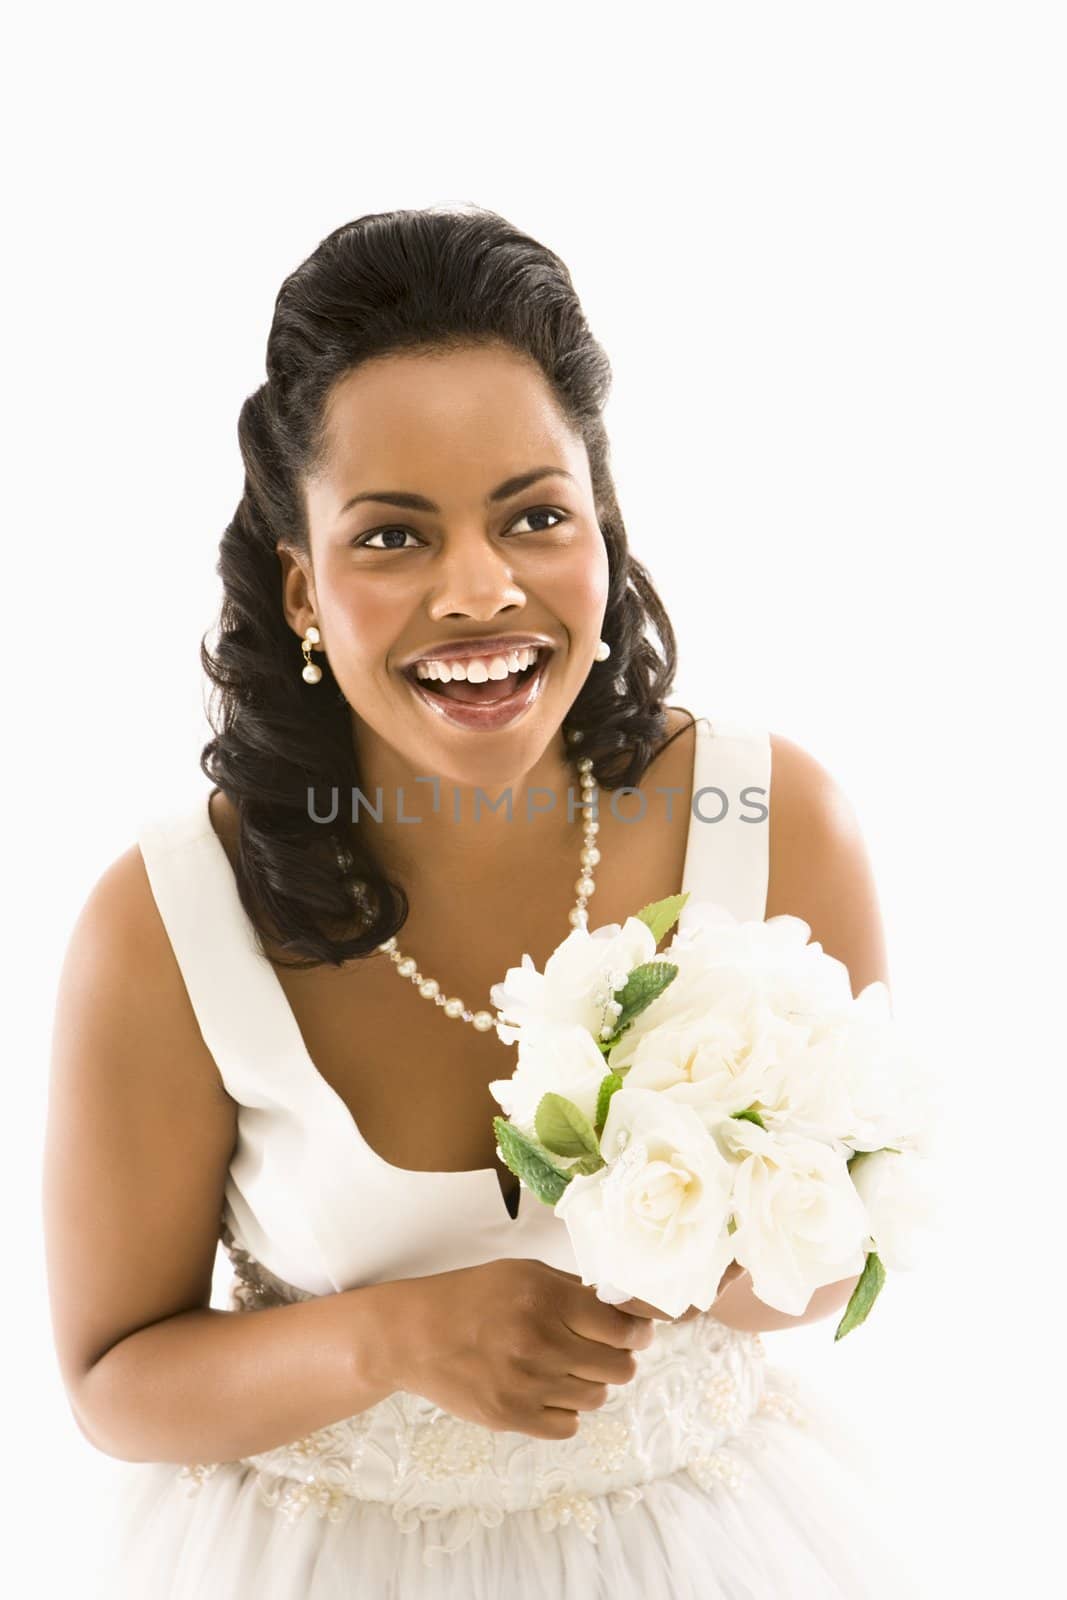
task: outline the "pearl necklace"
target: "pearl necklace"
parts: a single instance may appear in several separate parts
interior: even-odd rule
[[[585,927],[588,921],[587,902],[595,891],[594,870],[601,854],[595,845],[600,823],[596,820],[596,780],[592,773],[593,759],[585,757],[576,762],[583,796],[578,804],[583,813],[583,847],[580,852],[580,875],[575,884],[577,900],[568,917],[572,927]],[[415,985],[420,996],[438,1005],[446,1017],[471,1023],[477,1031],[486,1032],[503,1016],[486,1010],[471,1011],[459,997],[446,997],[437,980],[421,974],[413,957],[404,955],[397,946],[396,938],[392,937],[377,946],[377,951],[388,955],[399,976]],[[338,862],[344,872],[352,865],[351,852],[338,850]],[[584,816],[585,807],[590,807],[594,815]],[[359,897],[362,886],[355,886],[354,893]]]

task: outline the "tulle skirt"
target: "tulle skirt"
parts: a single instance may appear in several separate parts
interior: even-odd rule
[[[707,1453],[686,1446],[687,1462],[654,1476],[623,1479],[590,1472],[589,1493],[576,1492],[573,1474],[560,1480],[565,1491],[518,1510],[437,1498],[433,1505],[338,1493],[317,1502],[291,1463],[275,1476],[265,1456],[211,1467],[204,1476],[170,1464],[122,1464],[97,1600],[428,1600],[721,1600],[909,1600],[925,1593],[896,1545],[859,1432],[804,1378],[764,1362],[760,1367],[760,1399],[736,1429],[720,1432]],[[580,1427],[625,1404],[636,1377],[597,1412],[581,1414]],[[537,1441],[537,1452],[568,1451],[574,1441]],[[452,1494],[463,1473],[450,1469],[439,1475]],[[521,1437],[497,1433],[495,1445]],[[403,1395],[404,1404],[428,1405]]]

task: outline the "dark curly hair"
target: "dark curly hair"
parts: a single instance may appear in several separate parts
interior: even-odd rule
[[[237,430],[245,473],[243,495],[221,541],[217,568],[224,590],[214,649],[201,638],[200,659],[212,686],[207,716],[214,735],[201,752],[200,767],[233,804],[238,818],[236,878],[241,901],[261,939],[267,936],[299,969],[371,954],[405,924],[408,900],[347,826],[342,834],[311,818],[309,795],[360,787],[359,760],[349,707],[323,654],[321,682],[310,693],[301,676],[299,642],[283,613],[278,543],[309,551],[303,483],[326,458],[326,406],[334,384],[366,360],[398,352],[503,343],[536,360],[569,422],[586,443],[597,513],[608,556],[609,592],[602,632],[611,647],[610,669],[595,665],[565,718],[564,735],[592,759],[597,782],[607,789],[638,784],[650,761],[667,744],[665,701],[675,676],[676,640],[668,617],[645,569],[630,553],[609,467],[609,446],[602,415],[612,379],[608,359],[590,332],[567,268],[559,256],[491,210],[452,206],[368,214],[333,231],[281,284],[266,349],[267,380],[244,401]]]

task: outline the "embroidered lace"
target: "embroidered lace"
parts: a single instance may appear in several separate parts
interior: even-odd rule
[[[353,1501],[372,1500],[388,1504],[400,1529],[411,1532],[422,1522],[451,1516],[445,1551],[455,1550],[470,1538],[479,1522],[492,1528],[512,1511],[533,1510],[544,1532],[572,1520],[594,1544],[601,1496],[615,1512],[628,1509],[641,1498],[645,1484],[683,1469],[703,1491],[743,1489],[746,1467],[729,1445],[741,1436],[762,1447],[766,1442],[753,1420],[771,1414],[802,1424],[805,1416],[787,1389],[788,1373],[775,1371],[775,1385],[767,1383],[765,1348],[759,1336],[731,1330],[709,1314],[683,1323],[659,1323],[653,1346],[637,1353],[638,1373],[596,1411],[581,1413],[575,1437],[554,1442],[515,1432],[495,1431],[453,1416],[420,1395],[399,1391],[368,1409],[278,1448],[231,1463],[188,1464],[178,1471],[191,1494],[225,1464],[254,1472],[259,1498],[291,1522],[311,1511],[338,1521]],[[282,1281],[238,1245],[224,1224],[222,1239],[235,1270],[229,1309],[244,1312],[313,1297]]]

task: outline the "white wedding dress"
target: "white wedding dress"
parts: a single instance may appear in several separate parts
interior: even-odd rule
[[[400,1391],[365,1411],[281,1447],[240,1461],[122,1465],[105,1546],[108,1568],[99,1600],[556,1600],[854,1600],[919,1594],[877,1522],[871,1495],[855,1488],[864,1446],[841,1415],[795,1374],[769,1364],[760,1336],[733,1331],[708,1314],[683,1323],[658,1322],[654,1344],[637,1354],[638,1373],[598,1410],[580,1414],[577,1436],[557,1442],[487,1429],[454,1417],[417,1394]],[[576,1273],[565,1224],[523,1187],[514,1219],[505,1206],[495,1170],[424,1172],[395,1168],[368,1147],[343,1101],[316,1070],[278,978],[256,943],[225,852],[210,823],[206,796],[194,809],[150,819],[138,835],[148,875],[204,1038],[239,1109],[239,1136],[227,1183],[219,1234],[234,1267],[229,1310],[248,1315],[262,1307],[511,1256],[533,1257]],[[770,743],[766,733],[700,719],[683,888],[747,918],[764,917],[768,879],[768,826],[758,807],[771,804]],[[523,952],[501,947],[501,975]]]

